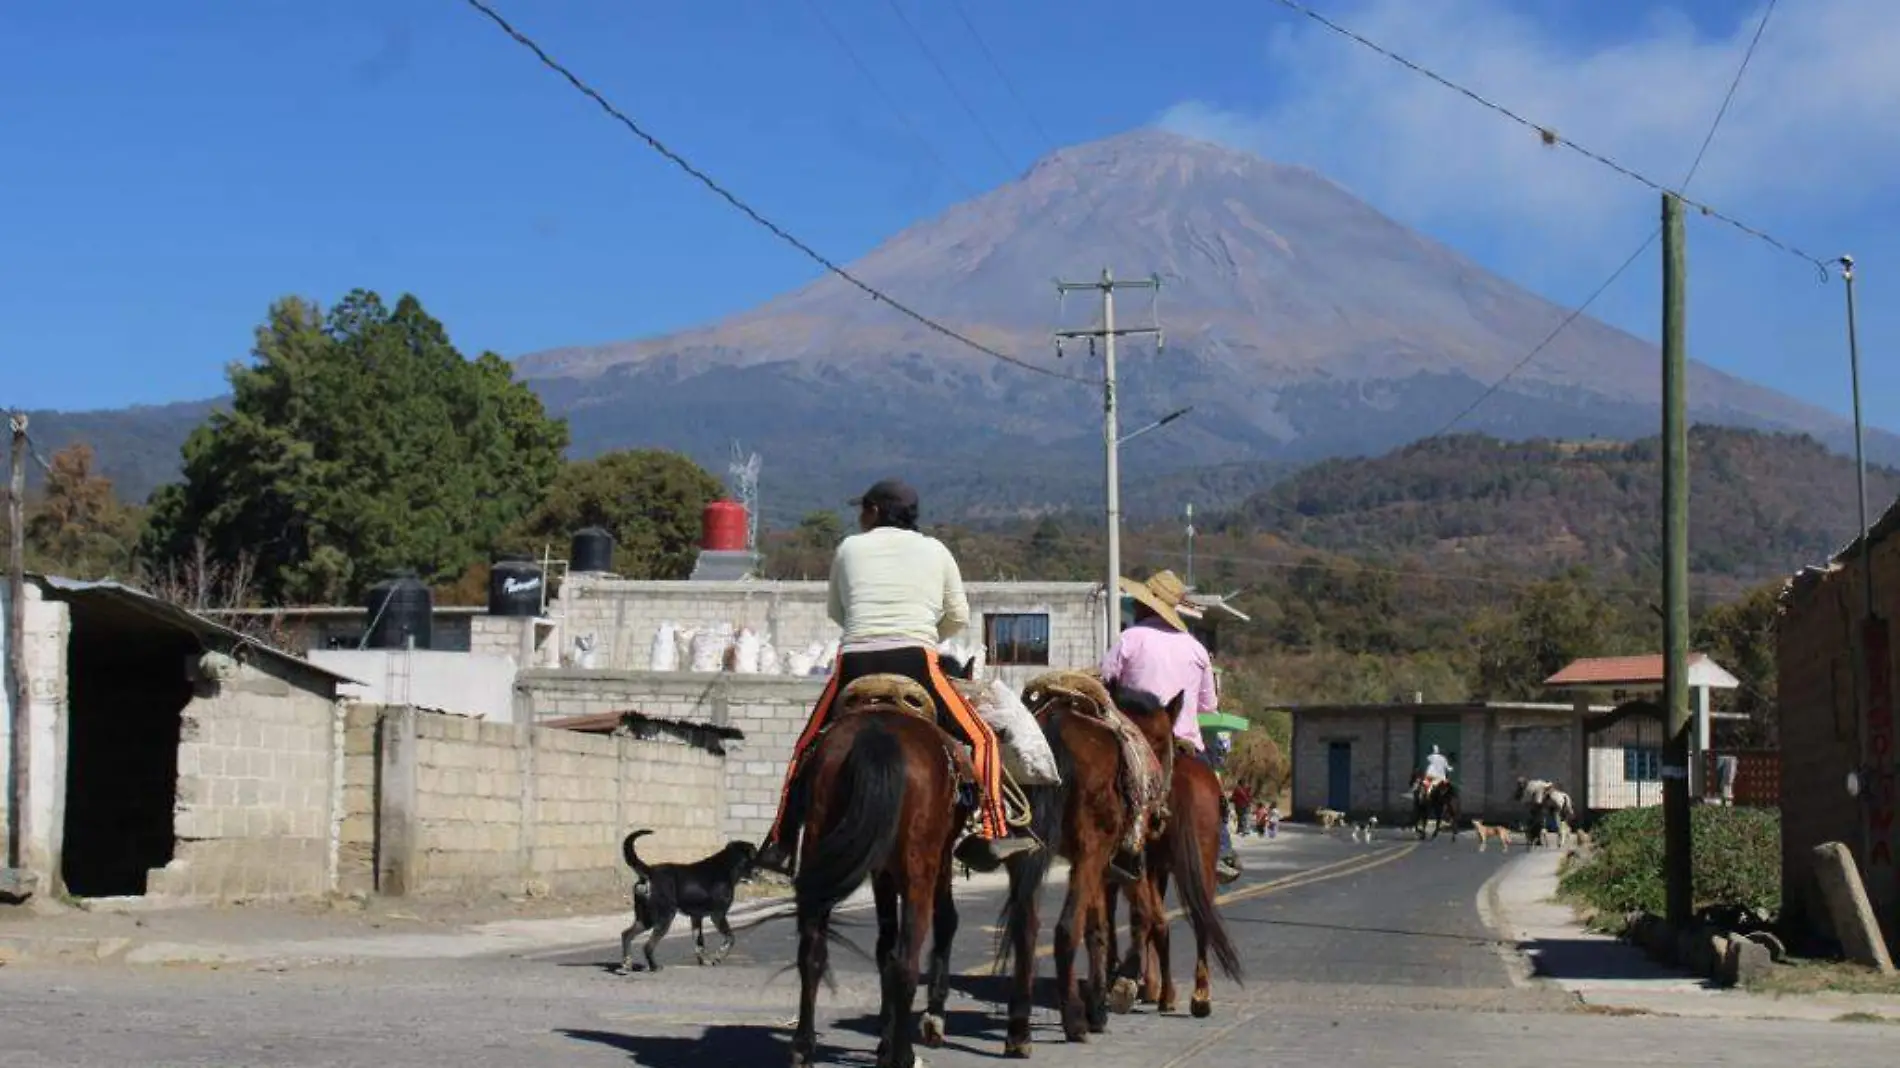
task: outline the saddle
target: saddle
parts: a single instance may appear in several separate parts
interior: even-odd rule
[[[839,716],[879,713],[907,715],[927,723],[939,733],[954,780],[960,787],[979,785],[969,747],[960,742],[938,723],[935,701],[924,687],[909,677],[895,674],[876,674],[859,678],[846,686],[837,698]]]
[[[1167,817],[1166,802],[1170,767],[1165,767],[1140,729],[1117,708],[1097,671],[1054,671],[1033,678],[1024,689],[1024,704],[1037,713],[1060,697],[1105,724],[1116,736],[1122,748],[1124,771],[1121,785],[1136,825],[1129,835],[1132,843],[1144,815],[1152,819],[1152,834],[1159,834]]]

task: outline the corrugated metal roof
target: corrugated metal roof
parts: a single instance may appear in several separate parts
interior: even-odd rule
[[[337,682],[362,685],[361,681],[314,664],[308,660],[261,642],[204,616],[135,588],[111,581],[85,581],[50,575],[32,575],[32,579],[43,587],[49,596],[69,602],[93,600],[116,604],[193,634],[203,641],[209,641],[225,652],[241,649],[276,661],[293,669],[319,675]]]

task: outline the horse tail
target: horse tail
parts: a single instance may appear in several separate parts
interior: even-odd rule
[[[1074,758],[1063,738],[1061,726],[1066,712],[1059,708],[1053,711],[1042,728],[1055,761],[1058,783],[1023,788],[1030,807],[1030,830],[1043,843],[1042,848],[1020,855],[1010,861],[1008,888],[1000,911],[998,941],[995,964],[998,973],[1007,969],[1012,961],[1015,943],[1024,933],[1051,866],[1064,849],[1064,816],[1070,790],[1077,779]]]
[[[908,772],[899,738],[888,726],[871,718],[857,731],[834,785],[833,818],[806,855],[810,863],[801,865],[793,882],[799,915],[827,915],[855,891],[870,873],[887,861],[897,838]]]
[[[1221,918],[1204,864],[1203,849],[1206,843],[1217,838],[1220,829],[1207,823],[1203,805],[1175,804],[1172,818],[1176,825],[1171,834],[1171,866],[1177,879],[1177,893],[1193,924],[1206,938],[1222,971],[1236,983],[1245,984],[1242,963]],[[1175,784],[1183,784],[1182,774],[1188,766],[1177,764]]]
[[[636,846],[637,840],[654,832],[649,829],[640,829],[629,833],[622,842],[622,855],[629,867],[644,881],[650,881],[652,869],[639,858]]]

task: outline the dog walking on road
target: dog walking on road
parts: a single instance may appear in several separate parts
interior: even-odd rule
[[[720,964],[736,942],[726,917],[734,901],[737,884],[750,874],[757,848],[750,843],[735,841],[711,856],[689,864],[671,863],[648,865],[637,855],[637,840],[654,832],[643,828],[627,835],[622,844],[623,858],[637,876],[632,895],[635,921],[621,936],[623,974],[633,972],[632,942],[642,931],[651,931],[643,949],[648,971],[656,972],[662,969],[655,956],[655,946],[665,936],[677,914],[683,913],[691,920],[697,959],[701,965]],[[709,916],[724,940],[719,949],[709,958],[704,944],[703,921]]]

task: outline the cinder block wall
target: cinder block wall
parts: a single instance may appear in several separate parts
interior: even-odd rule
[[[37,585],[28,583],[25,598],[25,652],[31,747],[29,770],[33,798],[25,854],[28,867],[41,872],[50,871],[62,832],[56,798],[64,789],[62,735],[67,709],[67,652],[71,616],[66,603],[46,600]],[[11,689],[0,684],[0,784],[11,783],[12,725]],[[0,785],[0,859],[8,855],[10,789]],[[9,618],[10,600],[4,583],[0,583],[0,666],[5,664],[7,651],[4,621]]]
[[[524,672],[517,678],[517,691],[537,719],[633,710],[649,716],[737,728],[745,737],[726,743],[728,756],[723,765],[725,807],[721,810],[722,832],[726,837],[757,841],[769,828],[792,747],[822,692],[825,680],[779,676],[567,670]]]
[[[643,858],[658,861],[698,859],[723,845],[720,823],[725,807],[724,757],[672,738],[639,739],[514,726],[410,710],[383,710],[383,719],[413,724],[412,768],[391,768],[392,747],[371,735],[382,805],[375,828],[381,848],[374,857],[387,873],[391,864],[407,863],[406,893],[520,892],[531,887],[556,894],[623,888],[632,877],[620,857],[620,841],[633,828],[653,829],[641,848]],[[345,882],[360,884],[368,873],[358,850]],[[406,776],[414,783],[411,797],[395,785]]]
[[[174,828],[176,841],[173,861],[150,877],[149,893],[187,898],[276,898],[322,894],[330,888],[333,790],[339,783],[334,757],[343,719],[340,706],[252,663],[245,663],[234,678],[206,688],[208,695],[193,699],[182,712]]]

